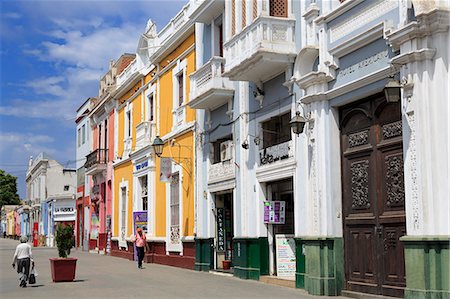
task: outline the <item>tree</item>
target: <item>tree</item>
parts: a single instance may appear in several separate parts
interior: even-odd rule
[[[3,205],[16,205],[20,204],[20,199],[18,194],[17,193],[17,177],[14,176],[5,172],[4,170],[0,169],[0,210]]]

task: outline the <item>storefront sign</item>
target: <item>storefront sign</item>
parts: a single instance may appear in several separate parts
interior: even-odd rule
[[[161,158],[160,161],[160,182],[169,183],[171,182],[172,166],[172,162],[171,158]]]
[[[264,204],[264,223],[271,224],[284,224],[285,222],[285,201],[265,201]]]
[[[388,51],[389,50],[385,50],[381,52],[367,58],[359,62],[339,71],[339,76],[344,77],[354,72],[367,67],[372,64],[379,62],[385,62],[389,58]]]
[[[136,165],[135,166],[136,171],[139,171],[144,169],[148,167],[149,165],[148,161],[145,161]]]
[[[260,150],[259,157],[260,155],[260,165],[263,165],[275,162],[281,160],[289,158],[290,142],[288,142],[290,141],[279,144]]]
[[[282,277],[286,277],[290,278],[295,279],[296,266],[295,245],[294,235],[276,235],[276,247],[277,269],[277,276]]]
[[[224,209],[222,208],[217,208],[217,250],[218,252],[222,252],[225,251],[225,240],[224,221]]]

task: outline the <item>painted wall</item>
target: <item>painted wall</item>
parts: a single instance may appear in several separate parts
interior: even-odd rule
[[[124,181],[128,181],[127,207],[128,215],[127,232],[127,236],[130,236],[132,233],[131,225],[132,227],[132,217],[129,216],[132,215],[133,200],[132,196],[133,192],[133,184],[132,165],[131,161],[127,161],[122,164],[115,167],[114,170],[114,194],[115,194],[113,202],[114,208],[113,222],[113,226],[112,237],[119,237],[119,228],[120,196],[121,192],[120,187],[120,183]]]

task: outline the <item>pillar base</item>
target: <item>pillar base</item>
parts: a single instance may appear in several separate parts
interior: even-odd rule
[[[404,236],[399,239],[404,244],[405,252],[406,285],[404,298],[409,299],[450,299],[450,278],[449,274],[450,270],[450,236]]]
[[[205,271],[207,272],[214,268],[214,238],[195,238],[195,264],[194,268],[198,271]]]
[[[311,237],[301,237],[296,239],[296,256],[297,260],[296,279],[296,287],[305,289],[309,294],[325,296],[335,296],[340,295],[344,283],[343,242],[343,238]]]
[[[244,279],[248,279],[259,280],[261,275],[268,275],[269,271],[269,266],[268,241],[267,237],[262,237],[258,238],[237,238],[233,239],[233,261],[234,276]]]

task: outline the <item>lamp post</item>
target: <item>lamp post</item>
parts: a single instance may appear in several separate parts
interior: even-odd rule
[[[385,86],[384,91],[387,103],[394,103],[399,101],[400,99],[400,89],[402,86],[399,81],[394,79],[395,78],[390,78]]]
[[[155,153],[158,157],[161,157],[163,150],[164,145],[164,141],[158,136],[156,136],[152,145],[153,149]]]
[[[304,129],[307,119],[301,115],[299,111],[297,111],[295,116],[291,119],[289,123],[291,128],[293,132],[294,133],[298,135],[302,133]]]

